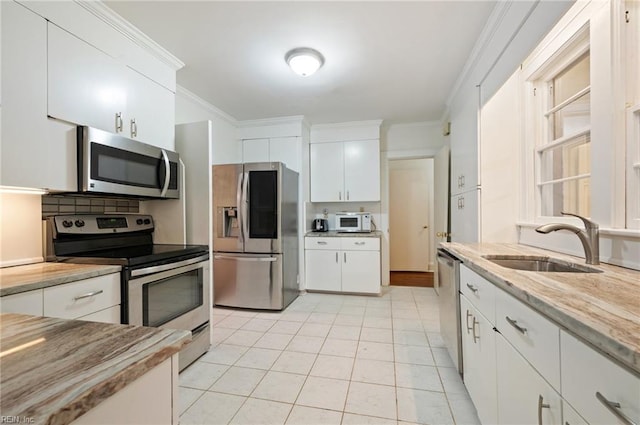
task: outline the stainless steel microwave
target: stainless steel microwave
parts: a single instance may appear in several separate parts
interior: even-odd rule
[[[78,163],[78,191],[85,193],[108,194],[155,198],[180,198],[181,174],[179,155],[175,152],[167,150],[93,128],[80,125],[77,129]]]

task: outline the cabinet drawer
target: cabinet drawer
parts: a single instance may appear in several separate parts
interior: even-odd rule
[[[112,307],[77,318],[80,320],[105,323],[120,324],[121,322],[121,313],[120,304]]]
[[[340,238],[341,242],[341,250],[352,250],[375,251],[380,251],[380,242],[379,238],[363,237],[344,237]]]
[[[589,424],[626,424],[616,414],[625,416],[635,423],[640,423],[640,377],[635,375],[618,365],[569,334],[562,330],[560,339],[561,345],[561,365],[563,388],[563,396]],[[613,408],[613,412],[605,406],[606,400],[612,403],[619,403],[619,407]]]
[[[120,273],[106,275],[92,278],[72,283],[61,285],[44,289],[44,316],[51,317],[56,317],[68,319],[73,319],[88,315],[110,307],[115,306],[120,304]]]
[[[341,248],[340,238],[334,237],[305,237],[305,249],[328,250],[340,250]]]
[[[0,298],[0,312],[5,313],[12,313],[27,314],[37,316],[43,316],[43,299],[42,290],[39,289],[6,296]]]
[[[491,323],[495,323],[496,318],[495,311],[495,299],[496,288],[493,284],[465,266],[461,263],[460,270],[460,290],[468,299]]]
[[[505,338],[556,390],[560,391],[560,367],[559,328],[553,323],[502,290],[498,290],[496,294],[496,328]]]

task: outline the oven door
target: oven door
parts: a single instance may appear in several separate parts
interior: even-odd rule
[[[348,214],[350,215],[336,215],[336,230],[339,232],[359,232],[361,229],[361,215]]]
[[[207,260],[195,263],[183,265],[179,263],[169,270],[163,271],[129,279],[127,284],[128,304],[128,324],[186,330],[192,331],[209,321],[210,281],[210,267],[207,255]],[[134,274],[142,271],[154,268],[134,270]],[[188,260],[181,263],[190,263]],[[161,268],[167,268],[164,264]]]
[[[81,126],[77,129],[78,149],[78,190],[84,192],[93,192],[162,198],[179,198],[180,177],[179,157],[177,153],[89,127]]]

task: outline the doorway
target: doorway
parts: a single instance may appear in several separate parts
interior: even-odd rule
[[[401,159],[389,161],[389,226],[390,260],[390,285],[396,285],[433,287],[433,278],[431,254],[432,237],[431,233],[433,209],[433,158],[421,158],[419,159]]]

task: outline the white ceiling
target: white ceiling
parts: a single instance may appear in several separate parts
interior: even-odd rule
[[[311,124],[376,119],[384,119],[395,122],[434,121],[441,118],[445,110],[445,102],[496,2],[482,1],[363,2],[295,1],[284,2],[204,1],[117,1],[104,2],[110,7],[184,62],[186,66],[178,71],[177,78],[179,84],[239,120],[245,120],[297,115],[304,115]],[[325,56],[325,64],[315,75],[304,78],[293,73],[284,62],[285,52],[296,47],[313,47]]]

